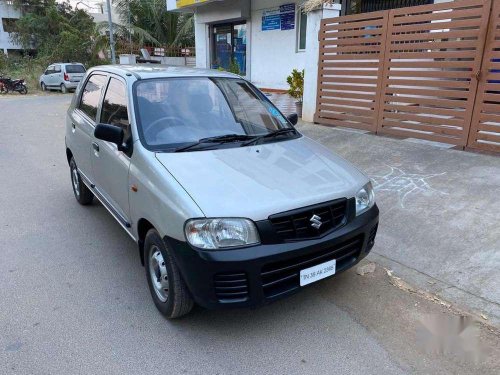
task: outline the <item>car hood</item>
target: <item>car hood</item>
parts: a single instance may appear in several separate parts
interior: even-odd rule
[[[262,220],[274,214],[343,197],[352,197],[369,180],[359,170],[321,145],[304,136],[297,139],[254,146],[180,153],[156,153],[157,159],[173,176],[197,204],[207,217],[245,217],[255,220]]]

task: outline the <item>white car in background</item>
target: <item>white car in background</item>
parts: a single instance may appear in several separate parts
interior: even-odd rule
[[[40,77],[39,84],[42,91],[51,90],[59,90],[63,93],[66,93],[71,90],[75,90],[87,71],[84,65],[80,63],[72,62],[74,63],[59,63],[51,64]]]

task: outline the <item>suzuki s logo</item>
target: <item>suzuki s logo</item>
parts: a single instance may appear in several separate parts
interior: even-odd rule
[[[322,225],[321,217],[317,215],[313,215],[310,220],[311,224],[312,222],[311,226],[316,229],[319,229]]]

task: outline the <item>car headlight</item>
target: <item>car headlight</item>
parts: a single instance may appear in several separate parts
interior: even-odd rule
[[[256,226],[251,220],[238,218],[215,218],[213,219],[197,219],[189,220],[185,226],[185,235],[188,242],[193,246],[204,249],[219,249],[242,246],[251,245],[261,243]]]
[[[375,203],[375,197],[373,189],[371,182],[369,182],[361,188],[355,195],[356,203],[356,216],[360,215],[370,209]]]

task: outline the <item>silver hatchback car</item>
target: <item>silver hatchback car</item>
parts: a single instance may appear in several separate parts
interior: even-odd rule
[[[307,285],[332,276],[352,267],[372,250],[377,230],[379,214],[370,180],[351,164],[300,133],[294,126],[297,122],[297,115],[285,116],[252,84],[238,76],[226,72],[157,66],[103,66],[90,69],[74,97],[67,114],[66,149],[74,195],[80,204],[89,205],[96,197],[137,244],[153,300],[159,311],[169,318],[179,317],[189,312],[195,303],[207,308],[251,307],[271,302],[294,293]]]
[[[42,91],[51,90],[59,90],[63,93],[76,89],[81,80],[85,76],[86,69],[84,65],[80,63],[57,63],[55,64],[51,64],[39,78],[39,84]]]

